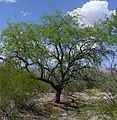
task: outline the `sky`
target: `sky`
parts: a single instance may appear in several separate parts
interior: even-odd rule
[[[0,29],[2,29],[6,27],[7,26],[7,22],[10,18],[10,20],[21,21],[36,21],[40,19],[40,17],[46,13],[48,13],[52,14],[57,10],[59,10],[63,12],[63,14],[67,14],[65,13],[72,11],[77,8],[82,8],[82,7],[85,3],[91,1],[89,0],[0,0]],[[117,0],[108,0],[108,2],[109,6],[108,6],[111,11],[115,9],[116,9],[117,5]],[[103,9],[103,6],[102,7]]]
[[[114,15],[115,11],[116,10],[110,10],[109,7],[109,3],[106,1],[100,1],[96,0],[94,1],[95,0],[87,2],[80,8],[78,8],[80,7],[76,8],[69,12],[67,13],[70,15],[76,20],[76,22],[80,23],[82,26],[82,24],[86,26],[91,26],[96,22],[100,21],[101,20],[106,20],[107,17],[111,17],[113,13]]]

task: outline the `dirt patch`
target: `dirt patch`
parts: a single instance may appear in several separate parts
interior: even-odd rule
[[[75,110],[80,108],[88,102],[86,101],[94,100],[95,102],[96,98],[98,100],[100,96],[104,96],[104,94],[103,93],[92,95],[96,97],[95,98],[90,96],[85,92],[76,92],[71,94],[67,94],[63,92],[61,96],[61,103],[59,104],[55,104],[54,101],[55,95],[54,93],[50,93],[42,94],[33,98],[29,101],[28,101],[26,106],[24,106],[22,110],[18,113],[18,120],[82,120],[79,116],[77,112]],[[92,120],[93,120],[92,118],[95,118],[95,114],[94,116],[90,115],[87,116],[91,116],[91,119]],[[9,120],[11,119],[1,118],[0,120]],[[92,115],[92,112],[91,113]]]
[[[34,99],[33,100],[28,106],[28,108],[21,113],[20,114],[20,119],[23,120],[46,120],[57,119],[61,120],[65,118],[65,117],[68,118],[71,116],[73,117],[73,115],[76,116],[75,113],[71,112],[78,106],[79,102],[80,104],[87,100],[88,97],[86,93],[79,93],[77,92],[71,95],[67,95],[63,93],[61,96],[61,104],[55,104],[54,101],[55,94],[53,93],[51,93],[43,94],[41,98],[38,98],[38,97]]]

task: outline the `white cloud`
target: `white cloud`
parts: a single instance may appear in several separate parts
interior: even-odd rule
[[[17,2],[17,0],[0,0],[0,2],[4,2],[9,3],[7,2],[12,3]]]
[[[29,15],[30,15],[33,13],[22,11],[19,12],[24,16]]]
[[[98,20],[103,20],[107,17],[111,16],[113,12],[114,11],[109,11],[108,6],[108,2],[106,1],[92,0],[94,1],[90,1],[85,4],[84,4],[82,8],[77,8],[70,12],[68,12],[68,14],[74,17],[80,24],[91,25],[95,22],[100,21]]]

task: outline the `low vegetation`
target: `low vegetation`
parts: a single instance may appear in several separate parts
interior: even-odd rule
[[[15,67],[14,67],[12,63],[8,60],[5,64],[0,67],[0,75],[1,73],[0,82],[0,114],[4,114],[5,116],[10,117],[12,115],[13,115],[19,111],[26,108],[27,106],[27,102],[31,102],[31,99],[36,96],[40,97],[39,94],[40,93],[45,93],[50,92],[51,89],[50,86],[40,81],[35,81],[29,78],[29,73],[28,75],[27,71],[20,71]]]

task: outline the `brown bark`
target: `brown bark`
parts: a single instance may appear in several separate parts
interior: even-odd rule
[[[60,103],[61,90],[56,90],[55,97],[55,103]]]

